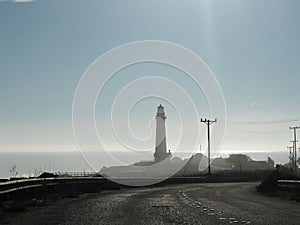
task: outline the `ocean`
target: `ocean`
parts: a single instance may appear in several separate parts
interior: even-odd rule
[[[15,165],[18,172],[18,176],[22,176],[37,175],[43,171],[54,172],[92,172],[92,170],[81,155],[79,151],[74,152],[0,152],[0,178],[10,178],[12,166]],[[144,153],[126,152],[113,152],[114,156],[126,164],[128,164],[140,161],[153,160],[153,153],[151,152]],[[240,152],[247,155],[256,160],[266,160],[269,155],[276,163],[283,164],[288,162],[288,152],[256,152]],[[125,165],[120,162],[118,163],[105,153],[90,153],[93,155],[94,165],[96,164],[95,170],[98,171],[104,166]],[[174,155],[184,158],[189,156],[185,153],[178,153]],[[227,150],[226,153],[222,153],[221,156],[226,157],[229,153]]]

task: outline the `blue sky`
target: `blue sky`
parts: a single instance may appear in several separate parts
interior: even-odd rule
[[[76,150],[72,129],[72,103],[75,90],[82,75],[89,65],[98,57],[118,45],[134,41],[154,39],[173,42],[184,46],[195,52],[208,64],[215,74],[223,90],[227,108],[227,116],[229,121],[259,121],[278,120],[290,118],[300,118],[300,111],[298,93],[300,78],[299,74],[300,44],[300,2],[296,0],[246,0],[198,1],[160,0],[144,1],[64,0],[6,1],[0,0],[0,101],[1,105],[0,130],[0,151],[39,151]],[[288,127],[295,123],[285,123],[272,125],[250,125],[228,126],[223,145],[223,150],[282,150],[289,144],[290,134]],[[193,98],[203,98],[189,81],[178,80],[190,93]],[[206,101],[199,100],[196,107],[203,108],[203,117],[208,117]],[[151,102],[141,114],[147,114],[146,118],[155,113],[155,108],[149,113],[155,102]],[[125,79],[110,89],[116,91]],[[162,69],[166,74],[172,70]],[[169,143],[172,147],[173,141],[171,136]]]

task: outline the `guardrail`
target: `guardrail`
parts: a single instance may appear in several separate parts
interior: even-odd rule
[[[300,194],[300,180],[278,180],[278,183],[279,189],[284,190],[296,192],[299,192]]]
[[[118,178],[112,179],[116,182],[114,182],[103,177],[58,177],[54,178],[38,178],[19,180],[9,181],[0,183],[0,201],[13,199],[20,198],[32,198],[36,196],[45,196],[61,192],[76,191],[80,191],[85,188],[92,184],[94,190],[97,189],[100,191],[102,189],[115,189],[120,187],[119,183],[126,183],[135,186],[146,180],[150,181],[149,183],[169,184],[192,183],[197,183],[205,181],[205,177],[176,177],[170,178],[164,181],[158,178],[143,178],[139,179],[133,178]]]
[[[5,190],[8,190],[13,188],[17,188],[21,187],[34,185],[38,184],[43,185],[48,185],[51,183],[59,184],[63,183],[64,184],[68,183],[69,184],[88,183],[103,182],[103,180],[107,180],[105,178],[101,177],[65,177],[61,178],[59,177],[57,178],[37,178],[31,179],[17,180],[0,183],[0,193]]]
[[[101,177],[66,177],[62,178],[39,178],[19,180],[11,181],[0,183],[0,201],[13,199],[20,198],[29,198],[37,196],[53,194],[57,192],[62,192],[75,191],[80,189],[85,184],[91,184],[100,189],[103,184],[110,182],[106,179]]]
[[[53,174],[58,176],[69,177],[67,176],[74,177],[92,177],[94,176],[98,174],[94,172],[88,172],[90,171],[84,172],[86,171],[80,172],[72,172],[68,171],[70,172],[54,172]]]

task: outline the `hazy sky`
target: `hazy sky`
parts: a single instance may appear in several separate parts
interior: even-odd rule
[[[264,121],[288,119],[300,119],[299,89],[300,77],[300,13],[300,0],[224,0],[220,1],[204,0],[187,1],[179,0],[123,1],[105,0],[0,0],[0,143],[0,151],[53,151],[76,150],[72,129],[72,103],[75,90],[80,79],[86,69],[96,58],[118,45],[130,42],[149,39],[169,41],[185,46],[199,55],[209,66],[215,74],[223,90],[227,108],[228,121]],[[223,150],[283,150],[289,144],[291,131],[287,128],[291,125],[299,125],[300,121],[290,123],[268,124],[233,124],[229,122],[223,145]],[[184,80],[170,68],[157,68],[157,74],[163,73],[166,78],[173,78],[186,89],[193,99],[197,99],[196,107],[200,109],[203,117],[209,117],[205,101],[198,90],[188,80]],[[113,101],[111,93],[117,92],[131,80],[126,77],[130,74],[138,78],[138,68],[133,71],[127,70],[119,80],[108,89],[103,105],[99,106],[98,121],[105,120],[100,111],[106,110],[105,106]],[[154,115],[158,101],[152,99],[136,108],[135,113],[146,120],[144,128],[137,126],[141,133]],[[173,132],[176,126],[168,131],[169,144],[172,149],[177,137]],[[177,119],[170,106],[166,109],[169,122]]]

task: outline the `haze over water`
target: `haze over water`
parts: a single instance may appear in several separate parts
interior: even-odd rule
[[[12,165],[16,165],[20,175],[33,175],[42,171],[57,172],[75,172],[92,171],[92,170],[81,156],[79,152],[40,152],[42,153],[34,152],[0,152],[0,178],[6,178],[10,177],[10,171]],[[286,152],[244,152],[253,159],[258,160],[266,160],[269,155],[276,163],[285,164],[288,160]],[[143,153],[133,153],[116,152],[115,156],[124,162],[129,164],[143,160],[153,160],[153,152]],[[117,166],[105,153],[102,158],[95,158],[99,166],[97,169],[100,170],[104,166]],[[184,158],[188,157],[186,153],[178,153],[174,155]],[[219,154],[224,157],[228,156],[228,153]]]

